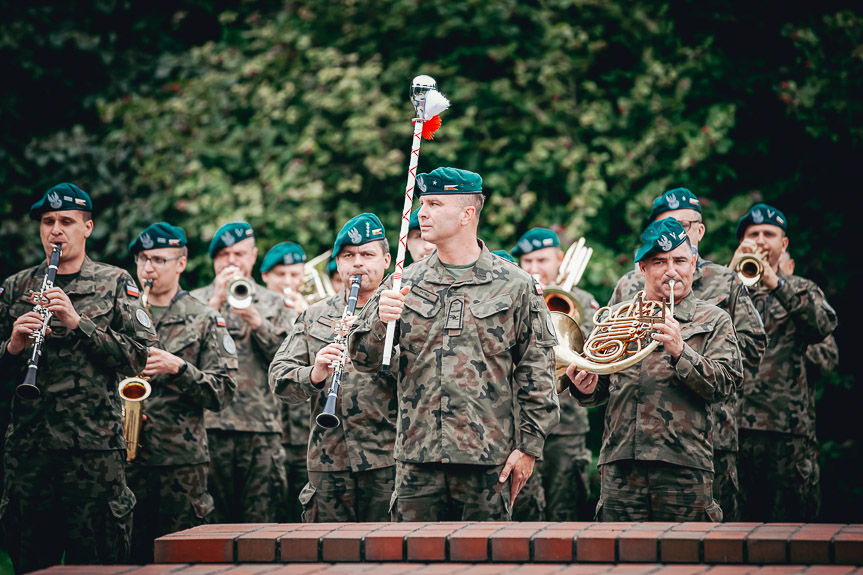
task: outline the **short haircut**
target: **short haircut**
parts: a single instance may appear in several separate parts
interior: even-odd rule
[[[188,251],[188,246],[182,246],[178,248],[180,251],[180,256],[183,257],[187,257],[188,259],[189,249]]]
[[[388,241],[385,237],[377,241],[373,242],[379,245],[382,251],[382,255],[385,255],[389,253],[389,245]]]
[[[463,207],[468,207],[472,206],[475,207],[477,216],[480,214],[485,202],[485,196],[480,193],[474,193],[470,194],[460,194],[460,205]]]

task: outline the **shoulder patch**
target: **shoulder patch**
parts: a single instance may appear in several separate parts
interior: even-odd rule
[[[235,343],[233,339],[229,334],[225,334],[222,341],[225,351],[232,355],[236,355],[236,347]]]
[[[138,309],[136,312],[136,318],[139,323],[146,328],[150,328],[152,324],[150,317],[144,309]]]
[[[138,287],[132,284],[127,284],[126,287],[126,292],[129,296],[137,298],[141,295],[140,294]]]
[[[217,316],[216,319],[216,323],[218,327],[226,327],[226,320],[221,316]]]
[[[596,310],[600,309],[600,305],[599,304],[595,299],[591,299],[591,300],[590,304],[592,308]]]
[[[546,314],[546,326],[548,331],[551,336],[556,337],[556,334],[553,325],[553,321],[551,315],[551,313],[547,313],[549,314]]]
[[[534,277],[532,277],[535,293],[540,296],[543,295],[543,290],[538,280]]]
[[[4,294],[5,289],[4,287],[0,287],[0,296],[2,296],[3,292]]]

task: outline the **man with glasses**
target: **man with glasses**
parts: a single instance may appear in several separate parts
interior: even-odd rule
[[[163,222],[148,226],[130,245],[141,285],[152,280],[147,306],[160,342],[151,348],[143,375],[149,379],[153,391],[144,404],[145,420],[141,428],[140,447],[136,458],[127,466],[127,480],[139,502],[134,516],[133,534],[130,563],[153,563],[153,541],[158,537],[206,523],[213,508],[213,499],[206,488],[209,457],[203,410],[220,411],[232,401],[236,388],[237,359],[233,340],[227,331],[224,319],[215,311],[180,288],[180,278],[187,265],[186,233],[180,228]]]
[[[738,342],[745,372],[756,373],[767,344],[767,337],[761,320],[745,288],[735,273],[728,268],[703,259],[698,253],[699,242],[704,238],[706,231],[702,218],[700,200],[686,188],[675,188],[656,198],[647,223],[669,218],[675,218],[685,230],[697,257],[691,292],[698,298],[716,306],[730,314],[738,337]],[[737,468],[738,432],[735,411],[741,389],[737,389],[723,401],[712,404],[715,432],[713,438],[714,460],[714,497],[722,508],[725,521],[736,521],[739,515]],[[608,305],[613,305],[629,300],[644,287],[644,277],[632,270],[619,280]]]

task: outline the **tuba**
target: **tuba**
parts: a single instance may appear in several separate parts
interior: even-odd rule
[[[118,383],[118,392],[123,402],[123,419],[124,435],[127,446],[127,463],[136,458],[142,422],[143,408],[143,401],[150,396],[152,389],[147,376],[140,374],[133,377],[127,377]],[[149,293],[153,284],[153,279],[147,279],[141,297],[141,301],[145,309],[149,314]]]
[[[326,272],[325,267],[333,250],[327,250],[327,251],[304,263],[305,280],[302,286],[300,286],[299,293],[305,300],[310,305],[322,300],[335,294],[335,291]]]
[[[254,286],[250,280],[241,276],[230,281],[226,287],[228,304],[235,309],[244,309],[249,307],[252,303]]]
[[[764,271],[763,252],[757,250],[756,252],[743,255],[739,261],[736,268],[737,274],[742,283],[747,287],[751,287],[759,282]]]

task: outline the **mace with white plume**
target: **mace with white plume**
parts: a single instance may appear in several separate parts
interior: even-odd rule
[[[414,125],[413,138],[399,237],[398,248],[392,290],[400,291],[406,250],[406,244],[412,207],[421,140],[423,138],[431,140],[441,125],[440,114],[448,108],[450,103],[437,89],[435,80],[426,74],[414,78],[411,85],[410,96],[416,111],[416,117],[412,120]],[[388,370],[391,362],[393,341],[395,332],[395,320],[388,322],[382,366],[383,371]]]

